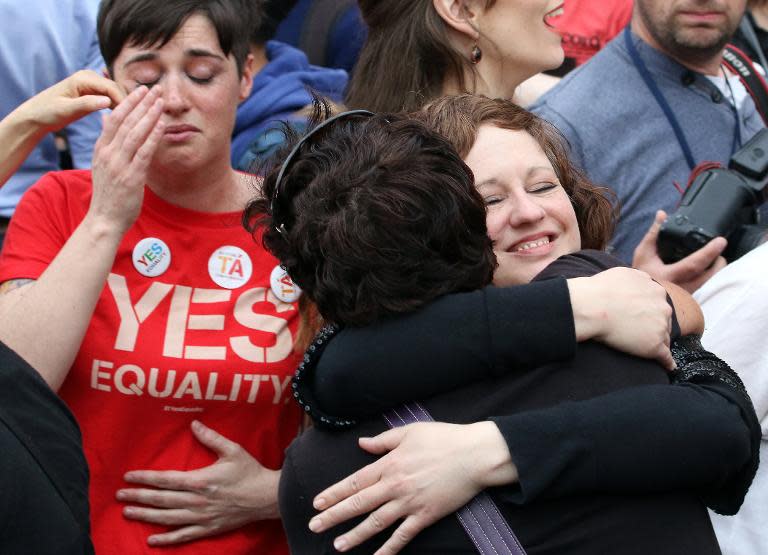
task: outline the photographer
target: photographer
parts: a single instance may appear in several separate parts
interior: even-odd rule
[[[723,68],[725,46],[736,31],[746,8],[746,1],[636,0],[630,27],[574,74],[570,74],[531,109],[553,123],[565,134],[572,146],[571,155],[593,181],[611,187],[617,194],[622,210],[617,230],[612,239],[613,254],[660,279],[671,280],[693,291],[726,264],[721,255],[728,242],[723,238],[712,239],[705,247],[674,264],[664,264],[656,253],[655,238],[663,216],[656,211],[673,212],[679,202],[691,172],[703,161],[725,162],[765,125],[741,81]],[[643,236],[652,220],[651,229]]]

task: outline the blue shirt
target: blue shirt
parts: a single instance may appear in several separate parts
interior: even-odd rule
[[[99,0],[0,0],[0,21],[4,22],[0,37],[0,119],[4,117],[27,99],[81,69],[91,69],[100,73],[105,65],[100,53],[96,33],[96,17]],[[59,156],[52,135],[48,135],[37,146],[20,168],[0,190],[0,216],[7,217],[11,216],[22,194],[46,172],[59,169]],[[68,139],[74,166],[78,168],[90,168],[94,144],[101,130],[100,114],[96,113],[70,125],[65,131]]]
[[[621,214],[611,245],[615,255],[627,262],[632,260],[633,251],[650,227],[657,209],[664,209],[668,214],[674,212],[681,198],[675,183],[684,188],[688,181],[690,169],[670,124],[634,65],[626,48],[623,36],[619,35],[588,62],[570,74],[540,99],[531,110],[554,124],[569,139],[572,160],[584,169],[593,182],[614,189],[621,206]],[[764,126],[751,98],[745,100],[736,113],[728,100],[707,77],[689,70],[633,35],[632,39],[641,57],[677,118],[690,146],[695,163],[714,161],[726,165],[733,152]]]

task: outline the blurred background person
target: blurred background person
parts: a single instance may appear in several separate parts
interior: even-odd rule
[[[96,34],[96,16],[99,0],[0,0],[0,20],[4,22],[3,31],[0,35],[0,118],[4,117],[24,101],[81,69],[88,69],[101,73],[104,68]],[[60,153],[52,134],[45,134],[14,174],[0,190],[0,249],[10,219],[22,194],[46,172],[60,169]],[[89,168],[95,143],[101,128],[99,114],[93,114],[74,121],[62,131],[74,168]]]
[[[347,73],[341,69],[331,69],[310,64],[305,53],[287,44],[272,40],[276,27],[293,5],[293,0],[266,0],[262,1],[242,0],[244,11],[249,20],[250,48],[254,61],[254,78],[251,93],[238,107],[232,145],[232,163],[235,168],[247,171],[274,152],[285,141],[280,127],[282,122],[289,122],[300,130],[306,128],[307,107],[311,102],[313,92],[323,96],[334,102],[342,101],[348,80]]]
[[[532,110],[551,122],[569,139],[573,159],[595,181],[615,191],[622,211],[611,244],[613,254],[660,279],[671,281],[693,291],[727,264],[722,255],[728,242],[720,236],[675,263],[662,262],[655,243],[658,230],[666,215],[657,211],[673,212],[678,205],[692,172],[702,163],[713,161],[726,165],[731,156],[765,125],[749,93],[738,77],[723,70],[723,50],[737,29],[746,9],[746,0],[635,0],[631,26],[576,72],[571,73],[532,106]]]
[[[586,62],[628,25],[632,14],[633,0],[564,0],[562,15],[552,19],[552,24],[562,34],[565,57],[563,64],[559,68],[546,71],[547,74],[561,77]]]
[[[733,39],[732,43],[746,53],[753,61],[758,62],[765,71],[768,71],[768,0],[748,0],[748,8]]]
[[[355,0],[288,0],[287,4],[295,3],[295,6],[277,29],[276,40],[290,44],[304,51],[312,64],[332,68],[344,69],[351,74],[366,36],[366,28],[361,19],[360,12]]]
[[[444,94],[467,92],[486,95],[492,98],[512,98],[517,87],[528,78],[545,70],[560,67],[564,58],[562,40],[552,22],[561,10],[561,0],[542,0],[538,2],[478,0],[392,0],[385,2],[374,0],[360,0],[358,3],[368,34],[350,83],[346,101],[347,107],[392,112],[417,109],[425,103]]]
[[[551,23],[560,33],[563,38],[564,60],[560,67],[546,71],[527,80],[518,87],[514,99],[519,105],[529,106],[540,96],[558,83],[559,79],[591,58],[621,31],[630,21],[632,10],[632,0],[564,0],[562,14],[551,19]]]

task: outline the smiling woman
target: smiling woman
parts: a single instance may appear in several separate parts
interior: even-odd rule
[[[509,131],[492,126],[481,126],[476,141],[466,158],[467,165],[475,169],[476,186],[488,205],[487,223],[489,235],[494,242],[496,255],[506,284],[526,283],[553,261],[561,256],[577,250],[581,247],[581,239],[574,209],[551,164],[539,145],[526,131]]]
[[[527,283],[557,257],[582,249],[604,250],[613,230],[616,214],[610,191],[593,185],[569,160],[562,137],[552,125],[509,102],[495,102],[466,95],[435,100],[413,116],[428,122],[431,127],[451,140],[473,172],[478,190],[484,197],[488,209],[486,222],[499,264],[494,282],[502,286]]]
[[[51,173],[30,189],[15,214],[0,261],[1,307],[0,338],[28,360],[71,407],[82,429],[84,448],[91,472],[90,494],[93,543],[98,554],[153,553],[286,553],[287,547],[277,518],[276,489],[284,449],[297,432],[301,415],[297,407],[288,403],[288,382],[298,360],[292,349],[298,316],[295,294],[286,295],[279,264],[242,229],[240,213],[250,195],[251,177],[234,171],[230,164],[230,140],[238,103],[249,95],[252,81],[252,60],[241,0],[103,0],[98,19],[100,45],[112,79],[129,94],[105,120],[104,129],[95,149],[92,171]]]

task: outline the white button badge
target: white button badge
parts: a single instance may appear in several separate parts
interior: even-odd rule
[[[236,289],[246,284],[251,278],[253,269],[252,262],[247,253],[241,248],[234,246],[222,246],[215,251],[209,259],[208,266],[209,275],[215,283],[221,287],[228,289]]]
[[[273,270],[270,277],[270,282],[272,291],[279,300],[288,303],[292,303],[298,300],[302,294],[301,290],[292,280],[285,269],[278,265]]]
[[[135,269],[141,274],[148,277],[156,277],[162,275],[169,267],[171,260],[171,251],[165,242],[160,239],[151,237],[140,240],[133,249],[132,260]]]

